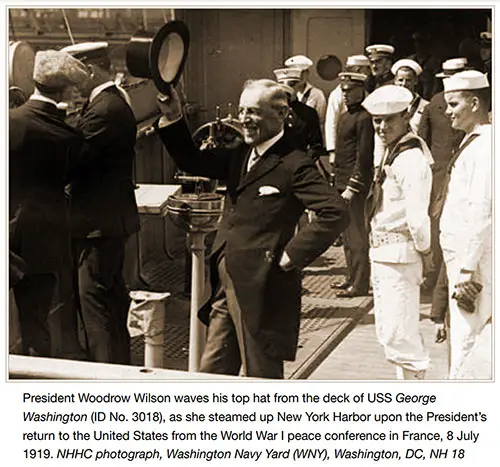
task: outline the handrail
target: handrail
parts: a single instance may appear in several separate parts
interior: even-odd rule
[[[14,355],[9,355],[9,379],[35,379],[50,380],[54,379],[67,380],[185,380],[236,379],[232,376],[187,372],[173,370],[101,363],[77,361],[51,358],[33,357]]]

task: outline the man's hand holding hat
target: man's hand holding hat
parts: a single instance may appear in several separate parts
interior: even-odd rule
[[[159,93],[157,96],[157,103],[158,107],[163,114],[159,122],[159,127],[166,126],[177,121],[181,119],[183,115],[182,110],[182,106],[181,101],[178,94],[176,90],[172,86],[171,91],[169,96]]]

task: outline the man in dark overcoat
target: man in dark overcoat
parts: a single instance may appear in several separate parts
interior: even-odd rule
[[[328,248],[333,240],[348,225],[347,205],[319,173],[311,157],[291,144],[284,134],[284,122],[288,113],[288,97],[282,85],[270,80],[254,80],[246,83],[239,102],[239,113],[245,144],[233,149],[199,151],[194,145],[182,114],[176,91],[161,107],[164,114],[157,124],[157,131],[168,151],[182,170],[198,175],[227,180],[227,191],[222,218],[210,258],[213,290],[210,305],[200,311],[200,318],[208,327],[207,343],[202,356],[200,371],[236,375],[240,372],[246,376],[283,379],[283,360],[294,360],[297,347],[300,320],[301,292],[300,270]],[[296,225],[305,208],[316,212],[314,220],[296,233]]]
[[[18,309],[24,354],[47,357],[52,356],[50,332],[48,322],[49,311],[64,298],[57,295],[59,274],[70,256],[70,234],[64,188],[68,182],[71,170],[77,160],[84,141],[82,135],[64,122],[65,112],[58,109],[58,102],[69,99],[72,86],[86,79],[86,71],[83,64],[68,54],[52,50],[38,52],[35,57],[34,76],[35,92],[25,104],[9,111],[9,168],[10,182],[9,245],[11,256],[12,287]]]
[[[79,87],[79,92],[87,99],[74,124],[85,136],[87,149],[81,156],[83,165],[71,185],[71,215],[74,255],[77,262],[79,303],[86,333],[89,357],[93,361],[126,364],[130,362],[129,337],[126,322],[130,300],[123,276],[123,271],[126,241],[140,226],[134,191],[133,172],[133,162],[135,157],[136,121],[126,96],[111,79],[107,42],[73,44],[63,49],[80,60],[88,67],[89,79]]]

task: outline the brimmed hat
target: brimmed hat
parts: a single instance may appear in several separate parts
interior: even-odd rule
[[[408,108],[413,99],[413,95],[411,91],[402,86],[390,85],[386,85],[376,89],[363,101],[362,105],[370,114],[378,116],[396,114],[402,112]]]
[[[455,58],[447,60],[442,64],[442,72],[436,74],[436,77],[441,78],[447,78],[451,76],[456,73],[460,72],[465,71],[468,61],[464,56],[459,58]]]
[[[85,65],[83,63],[66,52],[53,50],[47,50],[36,52],[33,75],[33,81],[37,85],[52,89],[60,89],[83,82],[88,76]]]
[[[396,61],[391,68],[391,73],[396,76],[397,71],[400,69],[405,67],[410,69],[415,72],[416,76],[419,76],[422,72],[423,71],[421,67],[416,61],[409,59],[403,59]]]
[[[486,75],[478,71],[474,70],[468,70],[461,72],[457,73],[443,81],[444,88],[444,92],[458,91],[469,90],[477,90],[482,89],[489,88],[489,83]]]
[[[369,66],[370,62],[368,58],[364,55],[352,55],[347,58],[346,63],[346,67],[355,66]]]
[[[285,66],[288,67],[298,68],[302,70],[306,70],[310,68],[313,64],[313,61],[309,58],[303,55],[296,55],[287,59],[284,63]]]
[[[341,89],[350,89],[354,87],[364,87],[367,77],[365,74],[352,72],[344,72],[339,74],[340,82]]]
[[[74,57],[82,61],[102,58],[107,56],[108,44],[107,42],[102,41],[100,42],[87,42],[83,43],[75,44],[65,47],[60,50],[70,54]]]
[[[291,67],[287,68],[283,68],[272,70],[276,77],[276,80],[279,82],[287,80],[294,80],[299,81],[301,80],[302,70],[298,68],[294,68]]]
[[[391,58],[395,50],[393,46],[385,44],[375,44],[373,45],[367,46],[365,50],[370,60],[385,57]]]

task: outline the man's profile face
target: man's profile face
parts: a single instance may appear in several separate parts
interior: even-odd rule
[[[390,145],[408,132],[408,124],[409,120],[408,113],[406,111],[395,114],[376,116],[378,115],[371,116],[375,132],[379,135],[384,145]]]
[[[370,63],[372,74],[376,77],[382,76],[389,73],[390,69],[392,65],[392,60],[387,57],[379,57],[377,58],[370,59]]]
[[[402,86],[408,89],[414,94],[418,83],[418,79],[414,71],[405,67],[401,67],[396,73],[394,83],[395,85]]]
[[[268,140],[280,132],[283,127],[283,122],[287,112],[283,109],[276,109],[271,106],[270,97],[271,92],[267,89],[255,87],[245,89],[241,94],[239,103],[238,116],[242,126],[245,143],[251,146],[255,146],[263,142]]]
[[[462,130],[468,132],[474,127],[475,119],[474,121],[473,102],[470,96],[466,95],[460,91],[453,91],[444,93],[445,100],[447,105],[446,114],[450,119],[451,124],[453,129]]]
[[[358,103],[362,102],[365,94],[363,86],[353,85],[341,86],[342,93],[342,97],[345,103],[348,107]]]
[[[289,87],[294,91],[294,94],[295,95],[291,96],[293,100],[296,96],[296,92],[297,93],[301,85],[301,81],[294,79],[285,79],[279,81],[280,83],[285,85]]]

